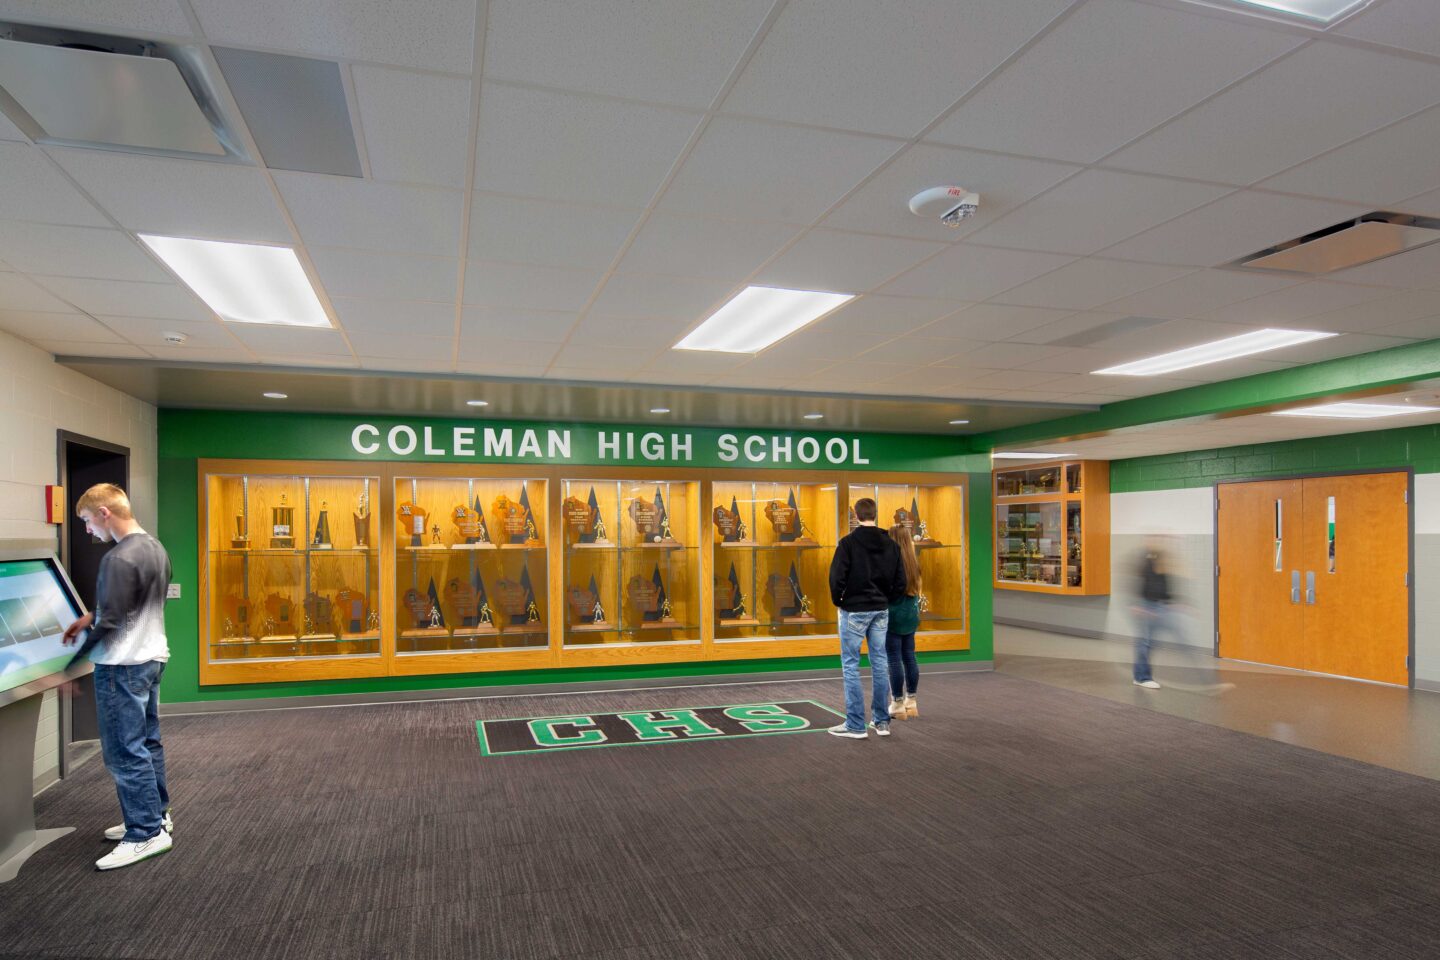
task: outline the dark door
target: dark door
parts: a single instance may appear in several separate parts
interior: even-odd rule
[[[95,541],[73,514],[74,503],[87,488],[99,483],[113,483],[129,491],[129,452],[127,448],[64,431],[58,431],[58,479],[66,492],[65,519],[60,532],[60,557],[87,609],[94,609],[96,579],[101,559],[114,544]],[[87,755],[88,751],[74,751],[70,745],[94,740],[98,737],[91,677],[85,676],[69,686],[61,704],[62,737],[61,776],[65,776],[74,764]]]

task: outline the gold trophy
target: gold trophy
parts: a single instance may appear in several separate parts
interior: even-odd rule
[[[327,504],[323,499],[318,514],[316,527],[310,547],[313,550],[328,550],[333,548],[330,531]]]
[[[353,516],[355,536],[355,548],[360,549],[368,549],[368,537],[371,521],[371,517],[367,493],[362,493]]]
[[[246,515],[242,512],[235,515],[236,536],[232,540],[232,549],[241,550],[247,550],[250,546],[250,542],[248,536],[248,525]]]
[[[293,549],[295,545],[293,530],[293,522],[294,508],[288,505],[286,494],[282,492],[279,505],[272,508],[272,528],[271,549]]]

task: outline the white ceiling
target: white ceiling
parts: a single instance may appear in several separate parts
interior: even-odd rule
[[[549,3],[520,0],[355,3],[348,0],[0,0],[0,17],[339,61],[366,177],[358,179],[35,145],[0,117],[0,327],[59,355],[547,379],[1092,405],[1440,336],[1440,244],[1319,280],[1215,269],[1237,257],[1376,208],[1440,215],[1440,16],[1433,0],[1378,0],[1334,30],[1318,31],[1174,0],[769,0]],[[335,331],[223,324],[133,238],[140,231],[296,245],[323,292]],[[673,353],[669,346],[738,289],[750,282],[844,290],[861,296],[834,315],[753,358]],[[1089,374],[1101,367],[1273,324],[1335,330],[1344,337],[1144,382]],[[954,230],[911,216],[905,202],[920,189],[953,181],[982,194],[980,213]],[[1126,335],[1085,335],[1131,315],[1158,320]],[[162,342],[172,330],[190,337],[182,348]]]

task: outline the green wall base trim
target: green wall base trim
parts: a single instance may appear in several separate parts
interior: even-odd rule
[[[1115,461],[1111,465],[1111,494],[1212,486],[1215,482],[1374,469],[1414,468],[1416,474],[1440,472],[1440,425],[1434,424],[1243,446],[1194,451]]]
[[[731,662],[729,671],[703,674],[695,670],[664,676],[628,676],[629,668],[606,668],[604,675],[583,679],[553,680],[550,675],[566,671],[527,671],[528,675],[543,674],[545,679],[528,682],[515,674],[448,676],[430,679],[444,680],[446,685],[417,690],[412,683],[396,689],[311,693],[296,691],[277,696],[161,702],[161,714],[169,716],[315,707],[334,707],[500,697],[552,695],[590,691],[677,688],[714,685],[839,679],[839,657],[817,657],[758,662],[753,661]],[[965,651],[918,652],[923,672],[982,672],[994,670],[993,660],[964,659]],[[262,693],[279,693],[273,683],[259,687]],[[353,684],[358,681],[327,681],[332,684]],[[775,669],[747,669],[768,664]],[[823,662],[823,667],[796,666]],[[203,694],[213,692],[216,688],[204,688]],[[597,673],[601,671],[585,670],[574,673]],[[410,681],[418,678],[386,678]],[[703,666],[728,666],[724,664],[707,664]]]
[[[1135,426],[1218,414],[1281,403],[1323,398],[1333,395],[1414,382],[1440,377],[1440,340],[1432,340],[1312,364],[1106,404],[1098,411],[971,436],[978,449],[988,449],[1098,434]]]

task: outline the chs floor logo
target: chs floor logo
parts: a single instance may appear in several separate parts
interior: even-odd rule
[[[598,714],[499,719],[476,722],[480,748],[485,756],[538,753],[617,746],[701,741],[823,731],[843,715],[813,700],[685,708],[667,708]]]

